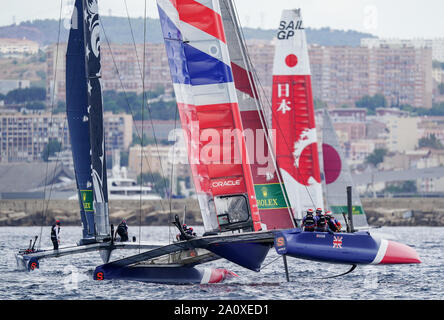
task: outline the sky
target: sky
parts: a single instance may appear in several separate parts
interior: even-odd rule
[[[302,0],[235,0],[241,24],[245,26],[266,29],[274,29],[278,26],[282,9],[301,8],[305,26],[315,28],[327,27],[343,30],[354,30],[369,33],[385,38],[433,38],[444,37],[444,21],[442,14],[444,7],[444,0]],[[74,0],[18,0],[12,1],[0,0],[2,2],[7,2],[0,12],[0,26],[10,24],[14,22],[18,23],[28,20],[49,18],[58,19],[60,14],[60,7],[62,3],[62,18],[64,19],[70,16],[69,12]],[[126,17],[125,0],[99,0],[100,14]],[[137,17],[143,17],[145,0],[126,0],[130,16]],[[148,16],[157,18],[157,9],[155,5],[156,0],[147,0]]]

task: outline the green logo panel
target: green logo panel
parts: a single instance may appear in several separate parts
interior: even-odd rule
[[[93,203],[93,191],[91,190],[80,190],[82,204],[85,212],[94,212]]]
[[[281,185],[278,183],[274,183],[270,184],[259,184],[254,186],[256,195],[257,203],[259,209],[276,209],[287,208],[286,202],[282,192]]]
[[[341,214],[343,213],[347,214],[348,210],[348,207],[346,206],[329,206],[331,207],[331,211],[335,214]],[[352,206],[352,214],[355,215],[360,215],[364,214],[364,212],[362,208],[362,206]]]

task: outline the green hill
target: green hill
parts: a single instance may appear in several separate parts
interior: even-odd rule
[[[0,38],[24,38],[38,42],[41,46],[56,43],[58,38],[59,24],[58,20],[46,20],[38,20],[23,22],[17,25],[4,26],[0,27]],[[314,43],[327,46],[359,46],[361,38],[368,37],[374,37],[373,35],[354,31],[348,31],[336,30],[328,28],[314,29],[306,28],[308,43]],[[131,31],[127,17],[116,17],[102,16],[101,18],[104,30],[109,40],[115,43],[132,43],[132,38]],[[162,42],[160,26],[158,19],[148,19],[147,24],[147,41],[154,43]],[[244,34],[247,39],[253,39],[272,40],[275,34],[275,30],[244,28]],[[144,23],[143,18],[132,18],[131,23],[136,43],[143,43],[143,27]],[[65,21],[61,21],[60,26],[60,42],[67,42],[68,30],[65,26]]]

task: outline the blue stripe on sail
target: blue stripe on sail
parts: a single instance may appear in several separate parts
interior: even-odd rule
[[[184,43],[181,32],[161,8],[158,6],[163,35],[173,83],[180,84],[204,85],[233,82],[232,72],[230,67],[223,62],[195,48],[187,43]]]
[[[231,68],[221,61],[193,47],[188,44],[184,43],[184,49],[192,85],[205,85],[222,83],[233,82]]]

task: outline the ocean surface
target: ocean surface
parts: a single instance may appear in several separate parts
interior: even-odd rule
[[[282,259],[271,249],[259,273],[247,270],[225,260],[214,261],[204,265],[218,268],[223,267],[235,272],[240,277],[228,279],[222,284],[200,285],[164,285],[126,281],[93,281],[92,276],[93,269],[102,263],[98,253],[87,253],[44,260],[40,261],[40,269],[32,272],[18,270],[14,254],[21,248],[26,248],[31,238],[40,234],[41,227],[0,227],[0,270],[2,277],[0,284],[0,300],[48,299],[53,300],[100,300],[104,299],[157,300],[193,300],[197,299],[210,300],[239,300],[248,299],[258,300],[341,299],[364,300],[406,299],[433,300],[444,298],[443,258],[444,228],[438,227],[384,227],[371,232],[386,239],[398,241],[414,247],[420,256],[422,263],[413,265],[373,266],[358,266],[354,272],[338,278],[323,279],[323,277],[342,273],[348,270],[349,266],[319,263],[288,258],[291,282],[286,281]],[[171,235],[176,231],[167,227],[141,227],[140,232],[142,241],[163,241],[167,244]],[[81,227],[61,227],[62,244],[74,244],[81,234]],[[50,247],[50,227],[43,227],[41,247]],[[139,237],[139,227],[130,227],[129,235]],[[113,254],[113,258],[129,255],[129,250],[124,253]],[[196,227],[197,231],[200,235],[203,229]]]

